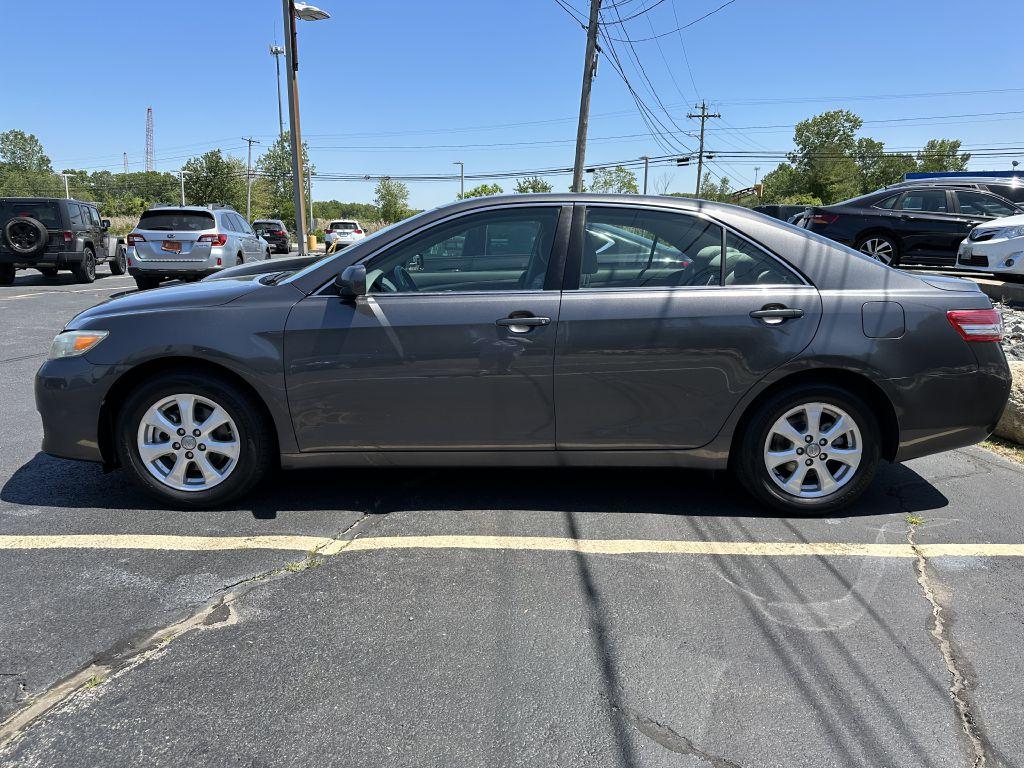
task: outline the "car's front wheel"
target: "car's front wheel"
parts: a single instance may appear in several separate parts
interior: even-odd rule
[[[142,487],[169,504],[186,507],[210,507],[225,503],[246,493],[254,487],[271,467],[274,443],[273,434],[260,405],[250,394],[226,380],[201,372],[182,372],[162,376],[138,388],[127,400],[121,412],[117,430],[119,459]]]
[[[840,509],[854,502],[866,489],[872,480],[880,458],[880,435],[877,423],[870,410],[859,397],[841,388],[825,385],[802,385],[781,393],[761,405],[748,423],[739,442],[739,455],[734,458],[733,466],[742,484],[757,500],[786,512],[800,514],[822,514]]]

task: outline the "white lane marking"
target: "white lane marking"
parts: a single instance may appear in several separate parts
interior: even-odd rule
[[[251,550],[315,551],[325,556],[351,552],[408,549],[436,549],[548,551],[611,555],[646,554],[778,557],[862,557],[914,559],[916,555],[910,544],[851,543],[847,542],[764,542],[624,539],[575,539],[560,537],[485,536],[479,535],[384,536],[345,540],[303,535],[221,536],[197,536],[114,534],[74,534],[70,535],[0,535],[0,550],[98,549],[107,550],[212,551]],[[1024,557],[1024,544],[948,543],[917,545],[925,557]]]

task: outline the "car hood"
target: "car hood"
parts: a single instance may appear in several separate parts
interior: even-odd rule
[[[122,294],[79,314],[68,324],[67,329],[85,328],[89,322],[100,318],[173,309],[209,307],[226,304],[244,295],[263,288],[256,277],[244,278],[182,284],[138,292]]]
[[[1024,225],[1024,214],[1019,214],[996,219],[979,224],[975,229],[998,229],[1007,227]]]

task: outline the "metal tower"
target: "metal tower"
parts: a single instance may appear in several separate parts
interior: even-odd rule
[[[146,130],[145,165],[146,172],[152,172],[154,169],[154,141],[153,118],[153,112],[152,107],[147,107]]]

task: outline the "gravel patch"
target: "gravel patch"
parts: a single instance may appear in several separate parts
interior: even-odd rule
[[[1013,308],[1005,304],[999,304],[998,308],[1002,314],[1004,326],[1003,345],[1004,352],[1008,360],[1024,362],[1024,310]]]

